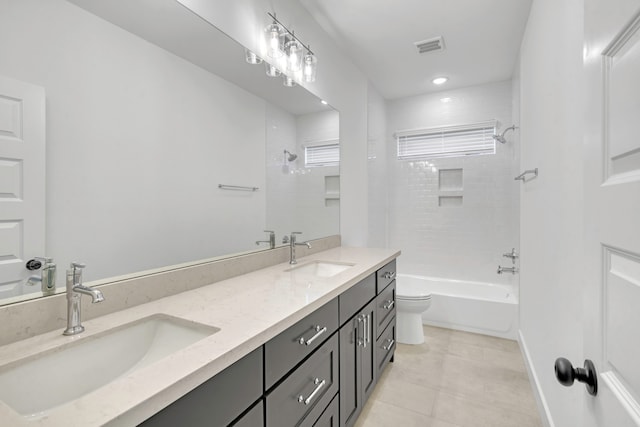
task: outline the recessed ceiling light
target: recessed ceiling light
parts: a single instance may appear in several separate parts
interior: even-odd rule
[[[440,101],[443,103],[448,103],[452,101],[452,98],[450,97],[445,97],[440,99]]]
[[[448,78],[446,77],[437,77],[432,80],[432,83],[439,85],[443,84],[448,81]]]
[[[328,105],[328,102],[324,100],[319,101],[324,105]]]

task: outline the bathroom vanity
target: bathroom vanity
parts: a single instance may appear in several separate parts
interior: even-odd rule
[[[395,259],[400,253],[392,250],[339,247],[301,258],[296,266],[283,263],[86,321],[84,333],[74,337],[64,337],[59,330],[0,347],[0,376],[6,367],[58,353],[62,354],[82,344],[90,348],[92,342],[101,343],[105,335],[160,316],[173,327],[192,328],[180,322],[188,322],[210,334],[141,368],[133,368],[92,391],[47,409],[30,421],[4,402],[0,402],[0,425],[80,426],[107,425],[131,426],[206,425],[262,426],[353,425],[386,364],[392,360],[395,348]]]

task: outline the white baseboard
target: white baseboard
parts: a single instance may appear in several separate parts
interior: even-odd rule
[[[545,427],[555,427],[555,425],[552,418],[546,401],[541,389],[539,381],[528,350],[524,337],[520,329],[518,332],[518,341],[523,354],[525,363],[529,376],[532,381],[533,385],[534,396],[540,413],[542,422]]]

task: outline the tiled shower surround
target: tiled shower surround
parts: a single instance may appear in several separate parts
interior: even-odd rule
[[[518,201],[519,182],[513,179],[518,173],[518,131],[506,133],[507,144],[496,143],[496,154],[412,161],[396,159],[396,142],[392,135],[395,131],[479,122],[497,118],[499,125],[498,132],[511,125],[511,82],[498,83],[390,101],[386,103],[386,151],[377,149],[377,154],[386,156],[386,168],[375,164],[382,159],[371,159],[374,174],[387,174],[388,221],[388,246],[402,248],[402,255],[399,259],[399,272],[446,278],[497,283],[517,283],[517,278],[509,274],[497,275],[497,265],[512,266],[511,260],[501,256],[513,247],[518,248]],[[443,102],[442,98],[450,98],[449,102]]]

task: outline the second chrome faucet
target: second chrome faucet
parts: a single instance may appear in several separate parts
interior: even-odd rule
[[[300,232],[292,232],[289,239],[290,251],[290,259],[289,264],[293,265],[297,264],[296,255],[296,251],[295,247],[298,246],[305,246],[310,249],[312,245],[308,242],[299,242],[301,243],[296,242],[296,235],[303,234]]]

